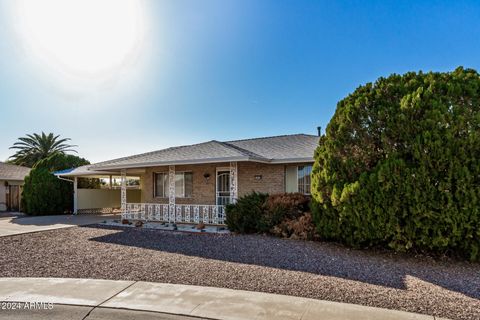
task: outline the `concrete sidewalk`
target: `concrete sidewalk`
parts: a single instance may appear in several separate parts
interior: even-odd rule
[[[0,236],[9,236],[19,234],[35,232],[84,225],[99,223],[106,220],[111,220],[115,218],[119,218],[119,215],[115,216],[111,214],[99,215],[92,214],[74,215],[35,216],[0,217]]]
[[[154,312],[98,307],[66,305],[62,305],[56,304],[53,309],[40,310],[19,309],[21,310],[4,309],[0,310],[0,319],[3,320],[64,320],[66,319],[71,320],[144,320],[202,320],[203,318],[185,316]]]
[[[264,319],[287,320],[361,320],[366,319],[377,320],[432,320],[436,318],[431,316],[363,306],[272,294],[209,287],[143,282],[82,279],[44,278],[0,278],[0,301],[31,302],[53,303],[53,309],[62,308],[67,305],[91,308],[85,317],[110,310],[111,315],[119,316],[119,310],[129,310],[214,319],[237,320]],[[10,315],[16,314],[12,309]]]

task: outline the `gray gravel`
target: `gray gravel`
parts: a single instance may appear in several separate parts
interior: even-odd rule
[[[237,235],[191,234],[133,228],[122,228],[91,226],[55,230],[0,238],[0,277],[64,277],[138,280],[210,286],[259,291],[352,303],[421,313],[454,319],[480,319],[480,264],[445,260],[440,261],[424,256],[414,257],[382,252],[353,250],[329,243],[296,241],[256,235]]]

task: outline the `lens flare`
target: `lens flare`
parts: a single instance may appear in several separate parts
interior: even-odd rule
[[[137,61],[145,41],[146,27],[145,6],[142,0],[21,0],[13,3],[14,9],[13,21],[26,53],[40,68],[63,81],[68,80],[83,83],[95,83],[109,81],[126,67],[130,66]]]

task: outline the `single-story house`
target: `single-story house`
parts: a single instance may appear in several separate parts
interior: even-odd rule
[[[30,173],[30,168],[25,167],[6,163],[0,162],[0,211],[21,211],[21,199],[22,187],[24,183],[24,178]]]
[[[59,178],[73,180],[75,187],[74,212],[104,211],[106,205],[112,207],[119,206],[125,218],[167,222],[190,223],[224,224],[224,208],[226,204],[234,202],[237,198],[254,191],[272,194],[290,192],[310,193],[310,177],[314,153],[319,141],[318,135],[297,134],[232,141],[210,141],[193,145],[179,146],[102,162],[91,165],[55,173]],[[102,190],[103,196],[93,195],[97,190],[82,190],[77,188],[77,180],[82,177],[102,177],[110,181],[110,188]],[[139,188],[128,188],[127,183],[130,176],[140,178]],[[111,185],[112,177],[118,177],[121,182],[117,189]]]

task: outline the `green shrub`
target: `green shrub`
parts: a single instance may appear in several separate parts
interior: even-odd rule
[[[46,159],[39,161],[30,172],[30,174],[26,177],[22,195],[22,206],[26,214],[31,215],[49,215],[69,213],[73,211],[73,183],[58,179],[52,172],[88,164],[90,163],[86,160],[76,156],[57,153]],[[90,185],[95,183],[92,179],[89,179],[84,183]]]
[[[33,168],[29,175],[25,178],[25,182],[23,192],[23,207],[26,214],[31,215],[48,215],[63,214],[72,211],[73,203],[73,192],[72,183],[60,180],[51,173],[45,168]]]
[[[262,225],[263,216],[265,211],[265,202],[268,196],[268,194],[253,192],[238,199],[238,201],[234,204],[230,204],[226,206],[226,224],[230,231],[242,233],[248,233],[263,232],[265,231]]]
[[[408,73],[404,75],[393,75],[362,86],[339,103],[315,154],[315,162],[312,174],[313,213],[318,233],[322,238],[337,240],[353,246],[387,246],[399,251],[417,249],[440,253],[455,252],[474,260],[480,259],[480,76],[476,71],[459,68],[450,73]]]

